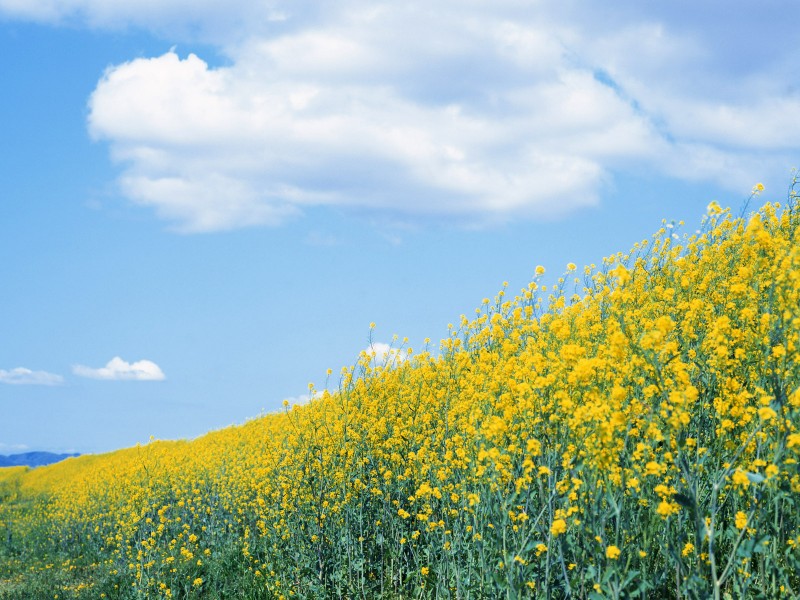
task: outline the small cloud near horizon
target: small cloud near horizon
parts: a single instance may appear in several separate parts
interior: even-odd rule
[[[0,443],[0,454],[11,454],[25,452],[30,450],[30,446],[23,444],[12,444]]]
[[[319,390],[313,390],[311,394],[302,394],[295,396],[291,396],[283,398],[284,406],[305,405],[309,403],[310,401],[318,399],[323,395],[323,392]]]
[[[43,371],[35,371],[22,367],[9,370],[0,370],[0,383],[15,385],[39,385],[54,386],[63,384],[63,377],[59,375]]]
[[[373,342],[369,347],[365,348],[362,352],[371,358],[374,363],[378,365],[396,364],[402,362],[406,359],[406,355],[398,348],[394,348],[389,344],[381,342]]]
[[[105,367],[97,368],[93,368],[82,365],[77,365],[73,366],[73,373],[78,376],[95,379],[106,380],[160,381],[166,379],[165,375],[159,366],[154,362],[147,360],[141,360],[133,363],[129,363],[117,356],[110,360]]]
[[[309,403],[312,397],[308,394],[301,394],[301,395],[289,397],[284,398],[284,402],[286,406],[300,405],[304,405]]]

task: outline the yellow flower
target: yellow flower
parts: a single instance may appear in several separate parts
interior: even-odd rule
[[[665,519],[673,514],[677,513],[679,511],[679,507],[675,502],[661,501],[656,509],[656,513]]]
[[[732,480],[733,484],[740,487],[749,487],[750,481],[746,473],[740,470],[738,470],[733,473]]]
[[[617,560],[621,553],[620,549],[615,545],[611,545],[606,548],[606,557],[611,560]]]
[[[693,553],[695,548],[693,544],[689,542],[687,542],[682,550],[682,556],[688,556],[688,555]]]
[[[420,571],[422,576],[427,576],[429,573],[429,568],[427,567],[422,567]]]
[[[551,534],[555,537],[566,532],[567,528],[566,520],[562,519],[555,519],[552,524],[551,529]]]
[[[761,420],[767,421],[778,416],[775,410],[768,406],[764,406],[758,409],[758,415]]]
[[[630,281],[631,276],[630,271],[622,264],[620,264],[614,269],[608,272],[618,280],[620,286],[624,285]]]
[[[203,579],[200,577],[197,578],[192,581],[194,587],[200,587],[203,583]]]
[[[666,470],[662,465],[655,461],[649,461],[645,466],[645,475],[652,475],[657,476],[661,474],[662,472]]]
[[[735,518],[735,525],[739,530],[743,529],[747,526],[748,518],[746,513],[742,511],[737,511]]]

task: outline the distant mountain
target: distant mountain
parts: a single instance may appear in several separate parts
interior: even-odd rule
[[[0,467],[21,466],[28,466],[33,467],[46,465],[58,462],[70,457],[78,456],[78,453],[64,454],[59,454],[47,452],[29,452],[5,456],[0,454]]]

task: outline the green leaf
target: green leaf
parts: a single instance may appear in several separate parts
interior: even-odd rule
[[[628,573],[623,582],[622,587],[624,589],[628,587],[634,580],[636,580],[639,575],[639,571],[633,570]]]
[[[753,552],[756,553],[763,553],[767,551],[771,537],[769,534],[766,534],[756,540]]]
[[[757,484],[762,483],[765,479],[766,478],[762,475],[757,473],[747,472],[746,475],[750,481],[752,483]]]
[[[675,493],[673,496],[673,500],[682,506],[688,509],[694,508],[694,500],[692,497],[679,493]]]
[[[526,545],[524,548],[524,552],[526,553],[531,551],[535,548],[541,543],[543,543],[539,540],[530,540]]]

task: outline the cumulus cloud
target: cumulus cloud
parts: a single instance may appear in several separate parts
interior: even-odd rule
[[[371,345],[363,350],[362,354],[367,356],[373,364],[383,366],[396,364],[402,362],[406,359],[406,354],[403,353],[401,349],[395,348],[386,343],[380,342],[373,342]]]
[[[296,405],[301,406],[307,404],[313,400],[320,398],[322,396],[322,392],[317,390],[313,390],[312,394],[301,394],[296,396],[292,396],[284,398],[283,402],[287,403],[286,406],[292,406]]]
[[[16,385],[44,385],[48,386],[61,385],[64,381],[62,376],[44,371],[35,371],[21,367],[9,370],[0,370],[0,383]]]
[[[308,404],[313,396],[306,394],[302,394],[298,396],[293,396],[287,397],[283,400],[286,404],[286,406],[303,405]]]
[[[90,101],[90,128],[95,138],[110,140],[115,158],[123,164],[122,191],[136,203],[151,207],[182,230],[192,232],[279,223],[310,206],[336,205],[362,210],[426,217],[503,220],[511,215],[552,216],[596,202],[598,187],[605,174],[599,158],[648,152],[649,124],[588,73],[572,73],[508,90],[495,107],[474,108],[454,97],[447,102],[423,102],[413,97],[415,89],[403,94],[381,85],[324,82],[309,64],[307,77],[293,82],[286,73],[292,52],[277,47],[285,40],[262,43],[234,66],[213,69],[194,54],[182,59],[172,52],[153,59],[137,59],[108,71]],[[338,46],[325,37],[319,45],[332,44],[327,63],[338,61]],[[352,52],[343,52],[347,70]]]
[[[105,367],[97,368],[93,368],[81,365],[75,365],[73,368],[73,373],[79,376],[95,379],[108,380],[123,380],[156,381],[164,380],[165,376],[160,367],[152,361],[145,360],[129,363],[119,357],[115,357],[107,363]]]
[[[206,57],[172,51],[111,66],[90,95],[88,125],[92,136],[107,143],[120,168],[120,191],[134,203],[149,208],[181,232],[203,232],[282,223],[316,207],[332,206],[395,217],[491,224],[515,218],[553,218],[597,203],[615,174],[645,170],[682,178],[712,181],[740,191],[771,175],[783,184],[800,147],[800,102],[789,0],[728,10],[721,2],[642,3],[632,0],[600,5],[580,0],[546,3],[453,1],[388,3],[353,0],[332,3],[233,0],[223,5],[206,0],[137,0],[120,4],[97,0],[0,0],[0,13],[49,22],[78,21],[93,27],[142,26],[176,41],[193,39],[215,44],[227,63],[213,66]]]

